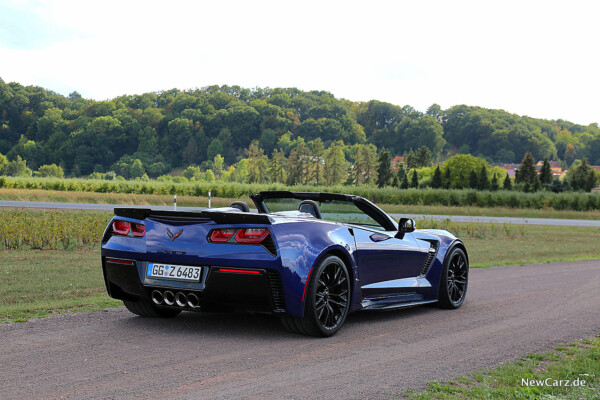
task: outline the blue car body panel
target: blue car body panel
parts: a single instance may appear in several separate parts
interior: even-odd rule
[[[393,308],[436,301],[445,257],[452,246],[464,246],[461,241],[446,231],[432,230],[418,230],[398,236],[396,231],[383,231],[352,224],[323,220],[308,216],[271,214],[260,219],[231,209],[186,220],[185,215],[171,218],[169,213],[152,217],[151,210],[142,210],[147,214],[122,211],[112,219],[144,224],[146,233],[143,237],[121,236],[112,234],[112,220],[104,235],[101,252],[107,290],[112,297],[124,299],[148,298],[148,288],[160,287],[210,293],[212,282],[219,282],[222,298],[232,297],[231,292],[227,292],[229,286],[256,292],[247,287],[257,283],[257,290],[272,291],[275,298],[282,291],[284,309],[274,310],[293,316],[303,316],[305,307],[305,293],[310,273],[325,256],[334,255],[342,259],[346,265],[352,281],[351,288],[350,312],[367,308]],[[273,247],[228,243],[210,243],[208,239],[211,231],[215,229],[267,228],[273,240]],[[148,277],[148,263],[157,263],[204,267],[200,282],[191,282]],[[218,267],[249,269],[260,271],[257,276],[235,277],[217,275]],[[120,265],[108,260],[133,260],[133,266]],[[167,229],[171,232],[183,232],[175,240],[168,236]],[[235,220],[253,219],[257,222],[235,224]],[[264,271],[269,276],[259,283],[259,277]],[[230,223],[223,223],[225,216]],[[136,276],[138,282],[130,282]]]

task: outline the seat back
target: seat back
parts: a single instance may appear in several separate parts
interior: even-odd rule
[[[298,209],[299,211],[304,213],[308,213],[314,216],[315,218],[322,219],[322,218],[319,206],[315,201],[311,200],[303,200],[300,204]]]

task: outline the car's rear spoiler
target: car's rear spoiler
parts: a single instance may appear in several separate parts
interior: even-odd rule
[[[268,215],[262,214],[241,212],[205,211],[194,212],[192,211],[178,211],[154,210],[147,208],[135,208],[129,207],[127,208],[115,208],[114,211],[115,216],[137,219],[142,220],[148,218],[155,218],[182,221],[213,221],[220,224],[271,224],[272,220]]]

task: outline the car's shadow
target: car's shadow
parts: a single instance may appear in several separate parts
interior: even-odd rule
[[[124,328],[148,331],[156,333],[176,333],[181,335],[210,336],[218,335],[219,337],[236,338],[247,338],[251,337],[264,338],[295,339],[305,337],[300,335],[295,335],[285,330],[280,322],[278,317],[266,314],[234,312],[226,313],[198,312],[184,312],[175,318],[159,319],[138,317],[132,314],[124,314],[125,318],[120,318],[114,323]],[[345,325],[339,333],[345,335],[354,335],[378,329],[386,329],[386,325],[397,325],[397,321],[424,315],[437,313],[435,307],[420,306],[406,309],[385,311],[361,311],[350,314],[347,318]]]

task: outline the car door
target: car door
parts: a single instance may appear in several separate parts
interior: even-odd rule
[[[356,257],[359,273],[360,284],[364,297],[383,295],[400,294],[415,291],[415,287],[418,283],[417,276],[427,257],[429,248],[420,246],[412,233],[407,233],[401,238],[396,236],[396,232],[374,230],[359,228],[354,228],[354,232],[356,244]]]

